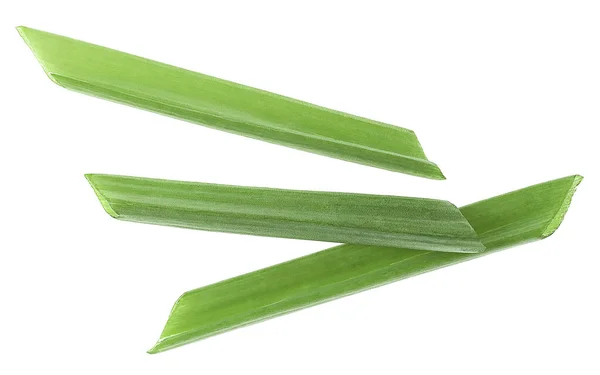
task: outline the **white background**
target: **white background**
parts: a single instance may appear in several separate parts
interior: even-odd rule
[[[281,2],[175,1],[12,1],[0,5],[1,84],[0,137],[1,194],[0,237],[0,374],[159,374],[280,373],[531,374],[599,374],[600,341],[598,214],[598,127],[600,123],[600,5],[597,1],[410,1],[379,3]],[[444,198],[461,205],[543,181],[577,173],[586,176],[560,229],[549,239],[362,293],[155,355],[145,354],[160,334],[173,302],[181,292],[329,247],[331,244],[175,229],[116,221],[105,214],[82,174],[107,173],[256,186],[388,194]],[[415,130],[429,158],[439,164],[449,180],[433,181],[348,163],[220,132],[64,90],[50,82],[14,28],[22,24],[106,46]]]

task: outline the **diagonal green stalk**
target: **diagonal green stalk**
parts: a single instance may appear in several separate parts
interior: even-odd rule
[[[159,340],[149,353],[157,353],[230,330],[375,287],[492,253],[505,248],[548,237],[557,229],[564,217],[576,188],[583,177],[575,175],[540,184],[465,206],[461,210],[479,235],[487,250],[478,254],[460,254],[374,246],[352,245],[341,245],[277,265],[184,293],[177,301],[173,308]]]
[[[35,55],[50,79],[59,85],[72,90],[170,116],[225,131],[331,157],[393,171],[434,179],[445,179],[437,165],[427,159],[413,131],[317,106],[312,104],[150,60],[69,38],[25,27],[17,27],[18,31]]]
[[[375,195],[291,190],[234,186],[109,175],[85,175],[108,214],[122,220],[206,230],[312,240],[454,252],[480,252],[485,249],[475,232],[458,208],[449,202],[431,199]]]

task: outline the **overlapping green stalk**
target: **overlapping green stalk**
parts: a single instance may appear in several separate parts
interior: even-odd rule
[[[376,245],[451,252],[482,252],[484,248],[476,233],[457,207],[446,201],[421,198],[260,188],[186,182],[111,175],[86,175],[106,211],[116,219],[205,230],[346,243]]]
[[[158,341],[148,353],[157,353],[223,332],[439,268],[492,253],[505,248],[545,238],[553,233],[562,221],[581,176],[575,175],[540,184],[458,208],[448,202],[431,199],[241,187],[106,175],[86,175],[106,211],[117,219],[206,230],[347,243],[317,253],[184,293],[177,301]],[[51,80],[65,88],[233,133],[361,164],[433,179],[445,179],[437,165],[427,159],[414,133],[409,130],[347,114],[99,46],[20,26],[19,31]]]
[[[18,31],[36,56],[49,78],[63,87],[87,94],[159,113],[217,129],[319,154],[375,167],[435,179],[445,179],[437,165],[427,159],[413,131],[317,106],[297,100],[106,48],[61,36],[25,27],[19,27]]]
[[[576,187],[581,180],[582,176],[571,176],[540,184],[472,204],[460,209],[473,227],[486,247],[485,251],[479,254],[449,253],[364,245],[341,245],[297,259],[187,292],[178,299],[173,308],[159,340],[149,353],[156,353],[240,327],[419,274],[495,252],[499,250],[548,237],[558,228],[567,210]]]

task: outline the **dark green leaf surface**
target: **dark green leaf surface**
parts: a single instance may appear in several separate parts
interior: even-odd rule
[[[435,179],[445,179],[436,164],[427,159],[415,134],[410,130],[328,109],[286,97],[132,55],[65,37],[20,26],[18,31],[36,56],[49,78],[63,87],[87,94],[155,112],[225,131],[327,156],[384,169]]]
[[[386,246],[454,252],[480,252],[485,249],[475,232],[456,206],[446,201],[420,198],[358,194],[289,190],[221,185],[109,175],[86,175],[106,211],[113,217],[123,220],[205,230],[334,242]]]
[[[544,238],[552,234],[559,226],[567,210],[576,187],[581,180],[582,176],[571,176],[533,186],[466,206],[461,209],[487,248],[485,252],[477,254],[448,253],[363,245],[341,245],[297,259],[187,292],[180,297],[174,306],[159,340],[149,353],[160,352],[233,329],[365,290],[450,265],[479,257],[509,247]]]

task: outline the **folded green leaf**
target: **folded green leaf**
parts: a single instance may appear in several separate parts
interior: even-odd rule
[[[495,252],[501,249],[544,238],[552,234],[559,226],[567,210],[576,187],[581,182],[582,176],[571,176],[537,185],[469,205],[461,209],[488,249],[480,254],[464,254],[424,251],[374,246],[342,245],[287,262],[184,293],[175,304],[159,340],[149,353],[157,353],[220,333],[395,281]]]
[[[54,82],[66,88],[233,133],[310,152],[389,170],[435,179],[445,179],[436,164],[427,159],[414,133],[410,130],[328,109],[304,102],[128,54],[61,36],[20,26],[18,31],[32,50],[47,74]]]
[[[302,239],[454,252],[480,252],[485,249],[475,232],[458,208],[447,201],[419,198],[358,194],[289,190],[233,186],[108,175],[86,175],[105,209],[111,216],[123,220],[206,230]]]

